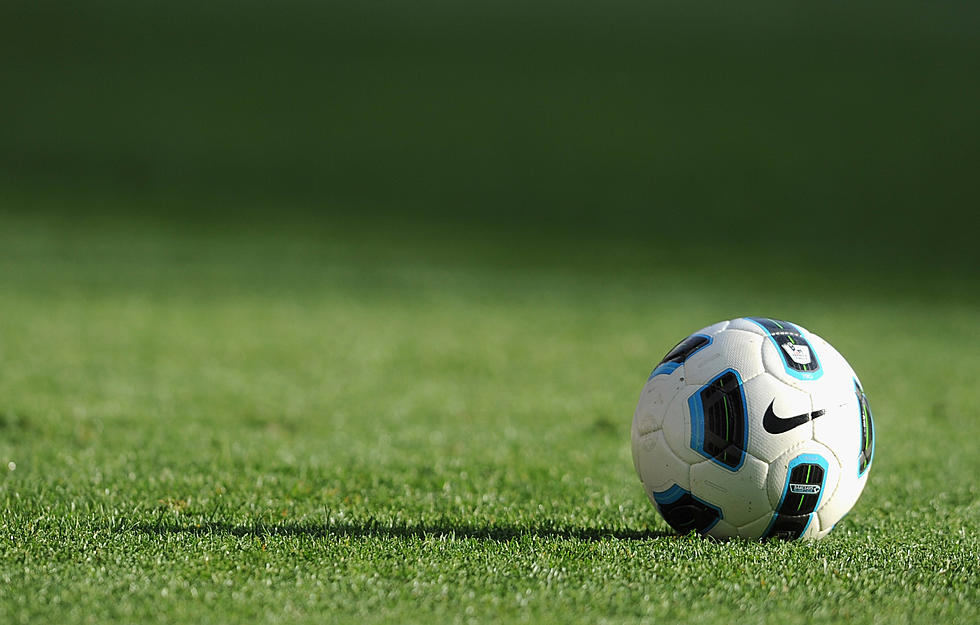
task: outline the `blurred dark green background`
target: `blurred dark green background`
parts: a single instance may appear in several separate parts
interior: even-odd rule
[[[375,1],[66,2],[6,0],[1,3],[0,200],[4,216],[50,211],[69,216],[111,214],[110,222],[145,217],[178,224],[309,223],[341,219],[395,233],[438,227],[448,243],[454,232],[519,234],[531,241],[596,241],[658,254],[820,271],[976,277],[979,256],[973,240],[980,145],[980,11],[976,2],[659,2]]]

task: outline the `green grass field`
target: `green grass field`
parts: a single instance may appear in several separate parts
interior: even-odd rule
[[[975,227],[980,156],[980,5],[974,0],[825,2],[425,0],[240,1],[4,0],[0,8],[0,420],[0,623],[630,623],[979,623],[980,619],[980,385],[980,254]],[[747,314],[793,320],[831,341],[858,370],[874,411],[877,447],[868,487],[852,512],[820,543],[720,543],[672,534],[645,497],[630,460],[629,431],[635,403],[651,369],[678,340],[708,323]]]
[[[116,216],[79,218],[71,211],[82,200],[6,198],[0,242],[0,612],[7,623],[429,622],[974,623],[980,618],[980,465],[978,291],[970,275],[861,274],[842,264],[810,273],[768,269],[764,257],[738,256],[742,268],[689,259],[661,233],[657,250],[615,238],[529,235],[393,221],[266,216],[228,222],[154,217],[119,217],[133,204],[115,204]],[[638,393],[652,366],[681,336],[712,321],[748,313],[794,319],[835,343],[861,375],[876,415],[877,451],[868,487],[854,510],[820,543],[722,543],[673,535],[645,498],[630,462],[629,427]]]

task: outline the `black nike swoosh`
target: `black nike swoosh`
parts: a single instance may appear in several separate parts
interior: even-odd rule
[[[765,411],[763,419],[763,426],[766,431],[772,434],[781,434],[812,420],[824,415],[826,410],[818,410],[811,413],[804,413],[790,417],[782,418],[776,416],[773,410],[774,399]]]

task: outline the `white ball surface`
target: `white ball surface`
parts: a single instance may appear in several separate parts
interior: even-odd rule
[[[822,538],[854,506],[866,483],[874,449],[874,433],[870,409],[858,378],[844,358],[824,340],[793,323],[753,316],[721,322],[697,331],[676,346],[652,372],[640,395],[631,430],[633,464],[647,494],[669,525],[680,533],[695,532],[717,538]]]

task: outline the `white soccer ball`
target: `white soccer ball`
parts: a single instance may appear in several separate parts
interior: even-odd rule
[[[634,466],[649,498],[672,528],[681,533],[696,532],[718,538],[822,538],[854,505],[865,486],[874,451],[874,431],[870,409],[859,379],[845,359],[827,342],[793,323],[754,316],[718,323],[693,333],[672,349],[652,372],[641,394],[633,420],[631,436]]]

